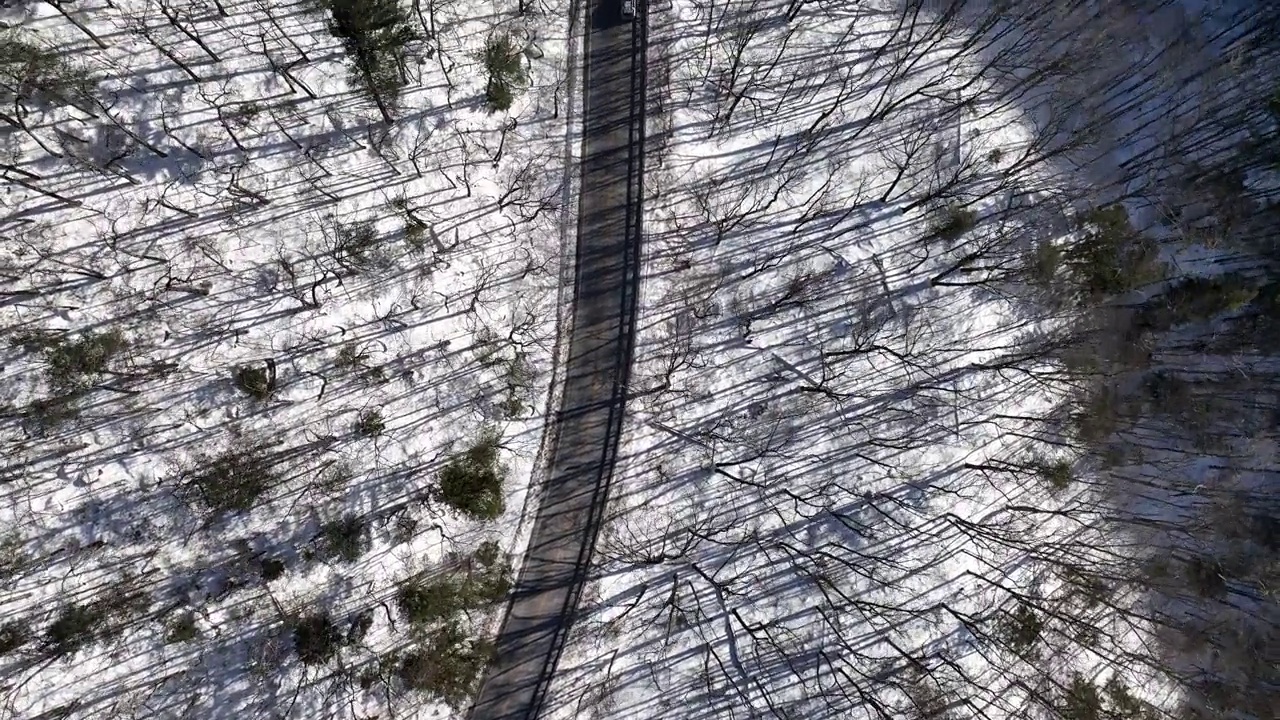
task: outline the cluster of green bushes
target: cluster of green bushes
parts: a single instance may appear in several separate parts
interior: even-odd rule
[[[486,46],[483,57],[488,77],[486,88],[486,101],[491,110],[502,111],[510,109],[518,93],[528,82],[523,59],[523,53],[509,34],[502,33],[491,37]]]
[[[436,576],[415,578],[401,584],[397,594],[397,604],[403,616],[412,624],[420,627],[443,621],[453,620],[466,611],[487,607],[503,599],[511,589],[511,567],[508,559],[502,556],[496,542],[488,541],[469,557],[458,562],[458,569]]]
[[[14,336],[10,342],[27,350],[40,352],[44,363],[45,376],[51,391],[57,396],[73,395],[90,387],[102,377],[130,346],[120,330],[110,329],[100,332],[86,332],[73,337],[65,334],[43,332],[23,333]]]
[[[365,611],[347,619],[345,630],[336,623],[330,613],[322,611],[289,617],[286,623],[292,637],[294,649],[301,661],[306,665],[322,665],[334,658],[342,647],[355,645],[363,640],[373,621],[372,612]]]
[[[69,105],[86,105],[86,99],[95,91],[97,83],[87,71],[68,62],[62,53],[28,41],[12,30],[0,33],[0,95],[7,107],[16,102],[35,101]]]
[[[955,241],[977,226],[977,212],[957,204],[949,204],[937,212],[931,223],[930,233],[934,237],[949,242]]]
[[[397,668],[397,676],[409,689],[425,692],[439,698],[456,709],[464,707],[477,688],[479,678],[494,653],[492,643],[472,637],[459,624],[450,622],[428,633],[421,647],[402,656]]]
[[[439,495],[443,501],[466,516],[478,520],[493,520],[500,516],[505,508],[503,493],[506,470],[498,461],[499,437],[495,432],[487,431],[470,447],[450,460],[439,474]]]
[[[252,509],[262,495],[279,481],[273,462],[263,446],[251,442],[231,447],[219,455],[199,457],[192,470],[182,474],[179,479],[183,487],[197,504],[210,513],[246,512]]]
[[[130,344],[119,330],[110,329],[99,332],[87,332],[76,335],[40,331],[18,333],[10,337],[11,344],[40,354],[50,395],[31,401],[24,415],[25,424],[39,435],[74,418],[79,414],[77,400],[90,390],[125,357]]]
[[[4,628],[4,642],[11,650],[31,640],[36,640],[41,654],[51,658],[59,658],[69,656],[97,642],[118,637],[128,623],[137,621],[151,604],[145,593],[136,591],[125,581],[110,588],[106,593],[89,602],[73,602],[61,607],[54,618],[40,635],[31,632],[20,621],[7,623]]]
[[[397,0],[327,0],[327,7],[332,17],[331,32],[343,40],[345,50],[354,61],[354,74],[358,82],[378,105],[387,122],[391,122],[390,108],[396,103],[406,83],[405,72],[407,48],[421,38],[409,14]]]
[[[407,687],[433,694],[455,707],[461,706],[474,691],[480,675],[492,655],[492,644],[473,637],[464,628],[465,614],[490,607],[504,598],[511,588],[511,568],[509,559],[501,553],[497,543],[490,541],[483,544],[467,558],[455,558],[452,568],[440,575],[416,577],[402,583],[397,592],[397,605],[401,614],[420,635],[419,647],[401,658],[397,672]]]

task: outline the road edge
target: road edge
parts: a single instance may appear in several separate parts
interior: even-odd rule
[[[555,338],[551,354],[551,371],[544,403],[541,438],[531,465],[530,476],[516,529],[519,551],[518,561],[512,564],[512,573],[518,578],[524,568],[544,493],[543,489],[550,476],[550,462],[559,443],[560,424],[556,419],[563,399],[564,373],[571,344],[566,336],[572,321],[577,263],[577,245],[581,180],[581,168],[585,139],[582,127],[582,98],[580,78],[585,76],[585,56],[580,47],[584,34],[586,0],[571,0],[566,36],[565,107],[565,136],[563,146],[562,196],[556,300]],[[513,593],[507,599],[496,633],[489,634],[495,639],[504,633],[516,598]],[[476,688],[462,717],[471,719],[487,679],[487,671]]]
[[[543,427],[538,449],[531,464],[531,473],[515,535],[521,539],[520,562],[512,568],[517,573],[522,565],[541,498],[541,488],[549,478],[549,459],[558,440],[559,427],[555,420],[563,394],[564,370],[569,350],[567,332],[571,325],[573,306],[572,290],[577,257],[576,245],[581,177],[579,172],[585,139],[581,129],[580,96],[578,79],[584,57],[579,51],[579,35],[581,31],[584,0],[571,0],[566,53],[567,68],[565,80],[566,92],[565,115],[566,130],[563,148],[564,165],[562,179],[562,195],[556,304],[555,338],[551,354],[551,373],[544,402]]]

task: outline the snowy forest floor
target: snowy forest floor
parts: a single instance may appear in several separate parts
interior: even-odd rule
[[[1280,718],[1277,465],[1277,244],[1280,99],[1274,14],[1243,3],[1208,10],[1190,2],[1064,3],[678,0],[650,5],[650,129],[644,279],[629,419],[592,585],[553,689],[555,718],[737,719]]]
[[[72,4],[18,3],[1,10],[3,231],[0,235],[0,443],[0,718],[441,718],[465,710],[527,529],[520,524],[540,446],[560,310],[561,267],[576,218],[569,178],[566,3],[426,0],[401,8],[394,28],[412,28],[413,39],[377,39],[408,48],[396,63],[375,66],[375,80],[404,86],[382,99],[395,124],[386,124],[324,2],[93,0]],[[513,96],[509,110],[493,112],[490,49],[500,39]],[[477,478],[488,485],[469,502],[458,487]]]

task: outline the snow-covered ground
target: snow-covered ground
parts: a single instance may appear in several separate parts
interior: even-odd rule
[[[454,711],[429,694],[407,692],[396,679],[396,660],[423,642],[398,612],[396,585],[496,539],[504,553],[520,553],[528,482],[538,456],[560,311],[560,277],[576,209],[565,182],[569,97],[566,2],[516,2],[414,2],[411,16],[428,38],[413,45],[393,127],[354,85],[350,61],[319,3],[88,1],[63,5],[86,34],[46,2],[4,9],[6,36],[51,49],[95,78],[98,107],[38,102],[3,130],[4,216],[0,246],[4,471],[0,483],[0,717],[299,718],[447,717]],[[490,430],[499,434],[506,510],[495,522],[469,521],[441,502],[435,489],[441,466]],[[271,480],[247,512],[212,512],[190,483],[230,449],[264,458]],[[511,32],[526,52],[531,81],[508,112],[485,108],[485,42],[494,32]],[[92,368],[94,351],[115,350],[103,371],[79,378],[91,387],[69,406],[47,401],[61,392],[50,344],[94,339],[74,362]],[[305,665],[295,651],[297,619],[325,612],[344,637],[332,658]],[[256,401],[236,385],[241,366],[275,378],[270,399]],[[471,638],[493,631],[496,606],[466,610],[461,624]],[[318,535],[325,524],[347,530],[349,558]]]
[[[1234,252],[1161,217],[1155,197],[1171,176],[1241,138],[1215,129],[1257,66],[1213,60],[1235,41],[1231,29],[1164,3],[1102,3],[1093,9],[1046,4],[972,3],[781,3],[676,1],[651,5],[650,73],[662,112],[652,123],[644,282],[630,414],[594,583],[553,689],[556,718],[858,718],[1151,717],[1179,706],[1206,675],[1226,691],[1188,706],[1223,711],[1233,694],[1263,708],[1264,668],[1274,667],[1275,603],[1250,578],[1275,578],[1276,568],[1259,570],[1269,536],[1246,530],[1228,540],[1256,564],[1225,582],[1222,602],[1205,591],[1196,555],[1214,542],[1188,539],[1230,507],[1266,526],[1275,515],[1274,456],[1264,409],[1226,410],[1240,436],[1211,452],[1154,423],[1132,427],[1081,401],[1106,374],[1087,372],[1125,353],[1081,344],[1102,320],[1081,311],[1046,258],[1098,231],[1106,216],[1081,224],[1087,210],[1124,199],[1131,223],[1165,242],[1162,259],[1171,276],[1209,272]],[[1145,371],[1194,376],[1217,363],[1190,366],[1158,345]],[[1253,633],[1243,661],[1226,660],[1222,648]],[[1274,363],[1254,352],[1240,372],[1273,371]],[[1200,615],[1230,617],[1225,628],[1185,622]],[[1126,456],[1098,451],[1116,429]],[[1232,402],[1267,385],[1261,381],[1230,395]],[[1129,405],[1147,418],[1162,417],[1149,405]],[[1204,474],[1221,462],[1233,471]]]

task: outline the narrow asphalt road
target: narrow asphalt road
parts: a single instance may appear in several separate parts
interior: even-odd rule
[[[625,401],[625,388],[631,360],[638,281],[643,92],[642,24],[621,17],[621,0],[581,0],[588,3],[584,36],[583,109],[584,134],[573,318],[561,408],[552,429],[556,439],[530,543],[496,645],[496,659],[487,672],[469,716],[471,720],[533,720],[539,716],[586,578],[616,454]]]

